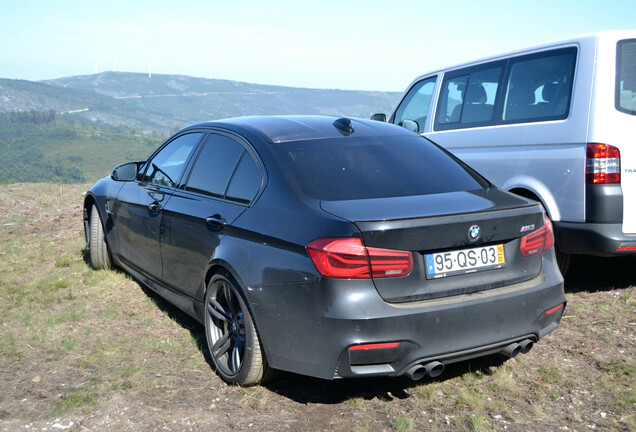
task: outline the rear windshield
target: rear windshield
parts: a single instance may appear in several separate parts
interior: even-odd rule
[[[620,41],[617,46],[617,66],[616,89],[616,107],[618,110],[629,114],[636,115],[636,39]]]
[[[460,191],[476,190],[486,187],[490,184],[444,151],[422,137],[392,136],[390,137],[373,137],[326,139],[310,140],[273,144],[283,169],[289,176],[290,180],[298,185],[306,195],[323,200],[347,200],[424,195]]]

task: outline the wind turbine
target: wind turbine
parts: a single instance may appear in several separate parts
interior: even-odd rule
[[[96,75],[99,71],[98,70],[99,63],[100,63],[104,60],[97,60],[93,58],[90,58],[90,59],[93,63],[94,67],[94,71]]]
[[[151,79],[152,71],[152,63],[156,61],[149,55],[147,56],[148,64],[148,75],[149,79]]]
[[[115,71],[115,67],[118,62],[119,64],[119,61],[117,57],[117,52],[115,51],[111,57],[112,63],[112,69],[113,73]]]

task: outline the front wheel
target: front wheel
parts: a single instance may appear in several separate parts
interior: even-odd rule
[[[227,383],[248,386],[261,383],[267,374],[268,368],[254,323],[249,310],[243,298],[238,289],[238,285],[231,276],[223,274],[214,275],[208,284],[205,299],[205,329],[208,348],[217,373]]]
[[[88,231],[86,234],[87,246],[89,253],[91,266],[96,270],[105,269],[109,269],[111,265],[110,257],[108,247],[106,242],[103,228],[97,207],[93,204],[91,208],[88,227],[84,228]]]

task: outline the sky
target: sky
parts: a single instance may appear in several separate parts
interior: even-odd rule
[[[134,1],[0,0],[0,78],[42,80],[114,70],[158,74],[180,74],[199,77],[298,87],[388,91],[403,91],[416,76],[442,67],[563,38],[600,31],[636,28],[636,0],[622,0],[449,1],[403,0],[398,2],[369,0],[223,1]]]

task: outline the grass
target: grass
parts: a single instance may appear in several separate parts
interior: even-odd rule
[[[396,415],[391,424],[392,427],[398,431],[409,431],[413,430],[414,424],[413,420],[407,415],[403,413],[399,413],[401,414]]]
[[[517,430],[581,430],[636,431],[636,341],[635,337],[636,289],[633,285],[617,289],[569,291],[566,315],[559,329],[536,344],[531,353],[502,363],[484,361],[449,365],[440,379],[412,382],[405,379],[375,379],[332,382],[285,374],[271,385],[248,388],[229,387],[213,374],[203,351],[203,327],[144,289],[120,271],[92,271],[84,260],[80,205],[85,186],[36,185],[11,185],[0,191],[0,219],[16,221],[13,225],[0,225],[0,381],[6,391],[0,392],[0,430],[16,430],[31,422],[43,427],[56,419],[79,419],[88,430],[262,430],[342,430],[365,431],[390,430],[490,431]],[[612,272],[630,275],[632,264]]]
[[[95,272],[86,265],[83,258],[84,237],[74,225],[65,233],[59,231],[55,220],[27,222],[0,228],[0,252],[4,255],[0,265],[0,354],[9,362],[28,360],[46,373],[60,375],[59,368],[70,368],[65,377],[68,386],[85,374],[72,371],[100,370],[100,380],[89,380],[82,390],[65,392],[60,399],[50,398],[43,401],[42,410],[54,416],[72,412],[90,410],[107,392],[149,388],[160,361],[163,372],[176,376],[183,370],[201,369],[202,356],[192,335],[178,331],[181,327],[169,327],[153,334],[157,322],[165,321],[164,314],[133,281],[120,271]],[[38,197],[38,207],[44,209],[58,206],[49,196],[68,203],[78,217],[71,223],[81,225],[78,208],[81,201],[80,185],[62,189],[49,185],[49,193]],[[16,212],[29,212],[29,197],[23,197],[24,207],[13,207]],[[163,337],[163,349],[149,346]],[[171,380],[169,387],[174,387],[177,380]],[[7,206],[8,196],[0,204]],[[48,235],[41,234],[48,229]]]
[[[52,416],[60,416],[72,412],[76,412],[82,409],[89,409],[97,404],[97,399],[94,394],[84,391],[72,391],[64,394],[57,403],[56,402],[51,413]]]
[[[477,431],[479,432],[484,431],[488,431],[499,430],[491,427],[490,423],[486,417],[477,415],[471,415],[469,422],[469,427],[471,431]]]

